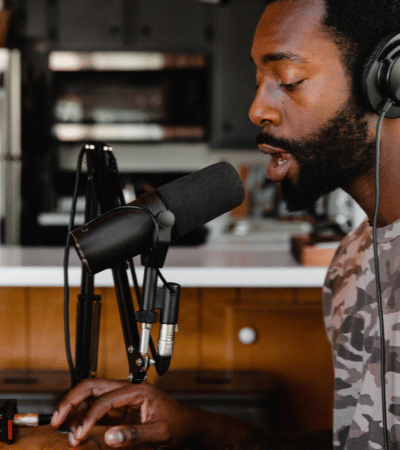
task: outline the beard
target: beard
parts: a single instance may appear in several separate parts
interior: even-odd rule
[[[257,138],[257,144],[264,143],[281,149],[290,154],[298,162],[298,179],[294,182],[286,178],[280,183],[282,199],[286,202],[289,211],[309,210],[320,197],[329,193],[338,188],[345,188],[355,176],[364,174],[374,165],[375,157],[375,142],[368,137],[368,124],[365,111],[351,99],[339,112],[316,132],[305,138],[298,140],[289,140],[277,138],[262,132]]]

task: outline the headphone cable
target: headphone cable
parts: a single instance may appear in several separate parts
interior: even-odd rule
[[[376,292],[378,307],[380,335],[380,345],[381,367],[380,373],[381,381],[382,413],[384,448],[385,450],[389,450],[386,399],[386,366],[385,343],[384,319],[381,290],[377,235],[377,225],[379,205],[380,195],[379,179],[380,179],[379,171],[380,141],[382,123],[386,113],[393,104],[389,99],[385,99],[385,103],[382,107],[376,129],[376,144],[375,167],[375,206],[373,220],[373,226],[372,230],[373,234],[373,242],[374,260],[376,287]]]

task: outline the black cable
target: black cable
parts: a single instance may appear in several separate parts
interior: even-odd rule
[[[64,275],[64,325],[65,347],[66,355],[68,363],[72,387],[76,386],[76,373],[73,361],[70,343],[69,307],[69,280],[68,275],[69,257],[69,253],[71,241],[71,234],[70,234],[74,227],[74,222],[78,193],[79,181],[83,158],[86,149],[82,148],[78,156],[77,171],[71,209],[64,255],[63,269]]]
[[[141,297],[141,293],[139,288],[139,284],[136,273],[134,262],[132,258],[128,261],[129,265],[130,271],[132,278],[135,294],[138,304],[139,308],[141,306],[142,302]]]
[[[171,284],[167,282],[165,278],[162,274],[159,268],[156,268],[157,274],[162,281],[165,286],[170,292],[175,293],[175,289],[171,286]]]
[[[376,291],[378,307],[380,334],[380,345],[381,367],[380,375],[381,379],[382,414],[383,427],[384,449],[389,450],[387,419],[386,394],[386,366],[385,343],[384,321],[379,266],[378,244],[377,237],[377,224],[379,208],[380,192],[379,179],[380,181],[379,171],[380,157],[380,140],[382,123],[386,113],[392,104],[391,100],[386,100],[386,104],[382,107],[381,112],[376,129],[376,147],[375,170],[375,206],[373,220],[373,241],[374,259],[376,286]]]

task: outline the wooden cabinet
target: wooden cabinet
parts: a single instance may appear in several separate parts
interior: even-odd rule
[[[26,367],[28,355],[28,336],[29,332],[27,328],[28,321],[26,289],[17,287],[13,288],[8,288],[0,287],[0,344],[1,348],[0,355],[0,365],[2,369],[11,368],[21,369]]]
[[[279,424],[283,430],[311,430],[329,428],[332,422],[333,372],[329,344],[325,334],[321,304],[321,289],[202,289],[200,293],[201,300],[200,367],[219,370],[226,369],[235,369],[264,370],[273,374],[277,378],[278,390]],[[245,344],[240,341],[238,336],[243,327],[254,331],[255,339],[253,343]]]
[[[278,411],[280,427],[285,430],[312,430],[331,427],[332,416],[333,373],[329,345],[325,334],[321,304],[321,289],[292,289],[220,288],[216,289],[182,288],[178,328],[170,371],[183,369],[232,370],[238,369],[261,370],[272,373],[276,378],[278,386]],[[63,322],[63,288],[0,288],[0,341],[2,346],[0,368],[66,369]],[[128,366],[115,294],[113,288],[100,288],[95,293],[102,295],[102,307],[98,377],[126,379],[128,374]],[[76,298],[79,289],[73,288],[70,297],[71,334],[74,338]],[[247,344],[240,341],[238,335],[243,328],[249,328],[255,338],[252,342]],[[154,368],[149,368],[149,382],[155,382],[156,376]],[[156,326],[152,337],[157,340],[158,331]]]

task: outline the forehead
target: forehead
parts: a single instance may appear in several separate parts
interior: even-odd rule
[[[319,52],[325,52],[324,45],[332,47],[333,43],[324,29],[321,22],[325,12],[325,8],[323,0],[279,0],[270,4],[265,10],[258,24],[254,37],[251,53],[254,60],[263,55],[285,53],[297,56],[300,60],[305,58],[314,56]]]

